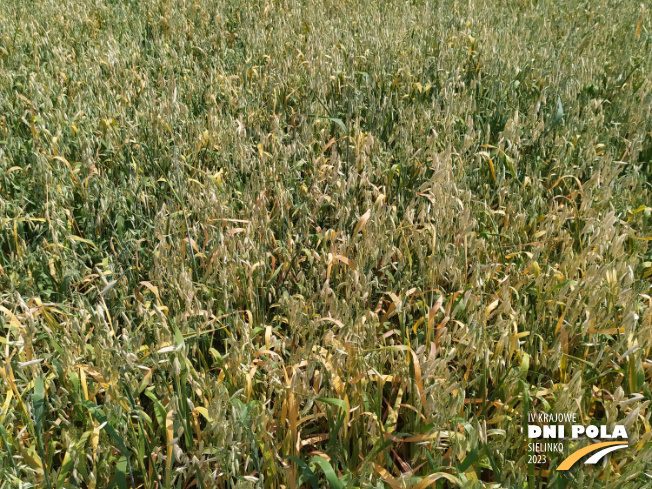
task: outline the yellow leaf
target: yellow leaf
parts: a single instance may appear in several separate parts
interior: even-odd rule
[[[173,423],[174,415],[174,410],[170,409],[166,416],[165,425],[166,429],[167,449],[167,453],[166,466],[168,471],[170,470],[172,459],[173,448],[174,428],[174,421]]]
[[[0,422],[3,422],[6,415],[9,411],[9,407],[14,395],[12,390],[7,390],[7,393],[6,398],[1,411],[0,412],[4,414],[0,414]]]
[[[380,476],[382,480],[386,483],[393,489],[399,489],[402,487],[400,483],[385,469],[379,465],[373,462],[374,469]]]
[[[266,350],[270,350],[272,331],[272,327],[268,325],[265,329],[265,346]]]
[[[358,232],[362,231],[363,229],[366,225],[370,217],[371,213],[371,209],[369,209],[360,217],[355,227],[353,232],[352,237],[356,236]]]
[[[445,472],[438,472],[430,475],[426,477],[413,487],[413,489],[425,489],[431,485],[436,481],[443,478],[456,485],[461,487],[462,485],[461,481],[457,478]]]
[[[333,257],[334,260],[337,260],[341,262],[346,264],[348,266],[353,269],[355,269],[355,265],[353,261],[346,257],[338,254]]]
[[[317,318],[317,322],[328,321],[332,322],[340,328],[344,328],[344,324],[340,321],[334,318],[328,317],[323,317],[318,319]]]
[[[497,307],[499,303],[499,299],[497,299],[494,301],[486,307],[485,313],[487,316]]]
[[[70,239],[87,244],[92,247],[96,249],[97,249],[97,247],[94,243],[89,240],[85,239],[75,235],[70,235]]]
[[[589,334],[593,334],[597,333],[607,335],[625,334],[625,328],[608,328],[598,331],[595,327],[586,332]]]
[[[18,319],[13,313],[3,306],[0,306],[0,311],[4,313],[9,317],[9,321],[10,325],[17,328],[21,328],[21,325]]]
[[[417,320],[413,326],[413,332],[416,333],[420,324],[424,322],[425,317],[421,317],[419,320]]]
[[[211,417],[209,416],[208,411],[205,407],[195,407],[195,411],[202,415],[204,418],[210,422],[212,421]]]
[[[154,294],[157,299],[158,302],[161,303],[158,288],[149,282],[147,281],[141,281],[140,284],[145,287]]]
[[[495,184],[496,181],[496,174],[494,164],[488,152],[484,151],[483,151],[476,153],[479,155],[485,157],[489,164],[490,170]]]

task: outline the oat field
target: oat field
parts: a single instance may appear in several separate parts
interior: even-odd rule
[[[652,488],[652,6],[632,0],[354,0],[2,0],[0,12],[0,488],[90,489],[329,488],[443,489],[452,488]],[[554,470],[562,458],[587,441],[572,442],[542,465],[528,464],[527,416],[532,412],[575,413],[585,423],[626,425],[630,445],[599,464],[564,472]]]

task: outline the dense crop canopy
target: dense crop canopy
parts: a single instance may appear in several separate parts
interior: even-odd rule
[[[652,315],[650,288],[652,273],[652,25],[649,7],[635,1],[371,0],[4,0],[0,2],[0,348],[5,359],[0,368],[0,487],[171,488],[527,487],[638,488],[651,483]],[[553,470],[565,454],[551,454],[547,465],[527,466],[527,416],[531,412],[576,413],[582,424],[625,424],[631,449],[614,452],[607,462],[562,474]]]

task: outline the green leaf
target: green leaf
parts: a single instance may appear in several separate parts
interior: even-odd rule
[[[57,481],[57,489],[62,489],[64,486],[69,473],[74,467],[74,462],[71,455],[71,448],[66,453],[61,467]],[[92,433],[92,431],[86,431],[82,436],[73,446],[74,451],[81,452],[83,453],[83,448],[89,437]]]
[[[45,393],[45,385],[42,377],[38,377],[34,383],[34,391],[32,400],[34,417],[34,426],[38,449],[39,456],[43,465],[43,470],[45,477],[47,487],[51,489],[51,485],[46,464],[46,459],[43,438],[43,423],[44,415]]]
[[[94,418],[95,417],[103,426],[104,430],[110,437],[119,449],[124,455],[128,455],[129,451],[124,444],[121,437],[111,424],[109,424],[105,414],[101,408],[90,401],[86,400],[82,402]]]
[[[328,461],[322,457],[318,456],[313,456],[310,461],[319,465],[324,473],[325,476],[330,486],[335,489],[344,489],[344,486],[337,476],[334,470]]]
[[[68,450],[65,455],[62,465],[57,481],[57,489],[62,489],[64,486],[66,480],[69,473],[73,467],[73,461],[71,457],[70,450]]]
[[[548,133],[559,124],[562,120],[564,116],[564,112],[562,104],[561,99],[559,96],[557,99],[557,110],[553,119],[551,123],[546,132],[546,134]]]
[[[8,457],[11,461],[16,475],[18,472],[13,455],[9,441],[9,436],[5,428],[0,423],[0,437],[2,440],[4,449],[7,453]]]
[[[128,462],[127,458],[124,454],[123,456],[121,456],[116,465],[115,481],[115,485],[120,489],[127,489],[127,476],[126,478]]]
[[[37,432],[37,436],[41,436],[42,432],[42,426],[44,410],[44,394],[45,390],[43,378],[36,378],[34,385],[33,401],[34,415],[34,422],[35,428]]]
[[[344,411],[346,411],[347,407],[346,403],[343,400],[335,398],[321,398],[321,397],[316,399],[316,401],[320,401],[340,408]]]
[[[340,415],[335,419],[335,423],[333,424],[330,417],[328,421],[331,432],[330,437],[330,443],[333,444],[345,420],[347,411],[347,406],[344,400],[333,398],[317,398],[316,401],[320,401],[340,408]]]
[[[165,408],[162,404],[157,398],[154,393],[149,390],[145,390],[145,395],[152,400],[154,406],[154,410],[157,421],[160,428],[165,428],[165,423],[167,412]]]
[[[287,459],[294,461],[302,470],[302,474],[299,480],[299,486],[303,485],[304,480],[309,480],[312,489],[319,489],[319,485],[317,477],[307,464],[302,460],[295,456],[291,456]]]
[[[479,456],[477,448],[475,448],[471,450],[471,451],[465,458],[459,468],[458,472],[462,473],[466,472],[469,467],[477,460]]]
[[[183,335],[177,326],[172,326],[173,330],[175,347],[178,348],[182,347],[185,345]]]
[[[329,120],[333,122],[339,126],[346,135],[348,132],[346,127],[344,123],[341,119],[337,118],[330,118]]]

